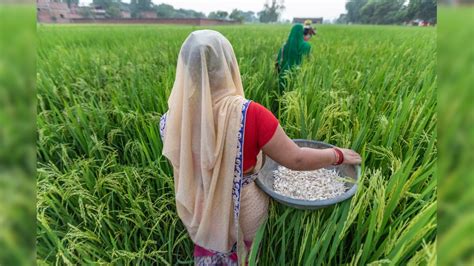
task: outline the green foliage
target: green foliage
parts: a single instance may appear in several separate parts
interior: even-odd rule
[[[264,5],[264,9],[258,13],[259,19],[260,22],[264,23],[277,22],[282,12],[285,8],[283,0],[272,0],[270,5],[267,1]]]
[[[251,11],[247,11],[247,12],[237,9],[233,9],[230,15],[229,16],[230,19],[239,21],[244,22],[251,22],[249,23],[256,22],[257,20],[256,16],[255,18],[255,13]]]
[[[366,4],[361,8],[360,12],[361,18],[360,18],[362,23],[371,24],[394,24],[401,23],[405,21],[406,13],[405,9],[403,5],[404,0],[400,1],[388,0],[383,0],[379,1],[371,1]]]
[[[410,0],[408,5],[407,16],[408,19],[420,19],[434,23],[436,23],[437,19],[437,1],[435,0]]]
[[[278,91],[277,76],[273,68],[274,56],[290,31],[288,26],[234,26],[212,27],[224,34],[233,45],[239,64],[246,97],[271,108],[290,137],[319,140],[357,150],[364,158],[358,192],[352,199],[334,207],[316,211],[300,211],[272,202],[268,220],[260,229],[251,254],[251,265],[296,265],[435,264],[437,189],[435,174],[437,161],[436,134],[436,37],[434,28],[406,28],[390,26],[324,26],[319,27],[320,38],[312,40],[312,54],[288,83],[289,89],[281,95]],[[190,32],[202,27],[186,26],[50,26],[38,28],[39,43],[37,73],[38,100],[37,263],[57,264],[192,264],[192,243],[176,213],[172,169],[161,153],[162,145],[159,135],[159,118],[167,109],[167,99],[174,82],[176,61],[181,44]]]
[[[206,17],[204,13],[195,11],[194,10],[180,9],[176,9],[171,5],[165,4],[161,4],[157,6],[156,5],[155,9],[159,18],[204,18]]]
[[[244,19],[245,18],[243,14],[243,11],[237,9],[233,9],[229,16],[230,19],[240,21],[242,22]]]
[[[141,16],[140,13],[146,11],[152,11],[154,7],[154,5],[151,0],[131,0],[130,3],[130,9],[131,17],[134,18],[138,18]],[[100,0],[103,1],[105,0]]]
[[[64,0],[60,1],[63,2],[67,3],[68,7],[71,7],[73,5],[77,5],[75,6],[79,5],[79,0]]]
[[[436,22],[436,12],[437,4],[436,0],[409,0],[408,6],[405,5],[407,1],[405,0],[374,0],[370,1],[366,0],[351,0],[346,3],[347,14],[342,15],[339,19],[339,23],[344,23],[349,22],[353,23],[374,24],[400,24],[415,19],[420,19],[434,23]]]
[[[138,11],[148,11],[152,10],[154,5],[153,6],[152,0],[137,0],[137,5],[136,7]]]
[[[121,10],[119,6],[114,4],[114,5],[109,6],[106,11],[107,16],[111,18],[120,18],[122,17]]]
[[[93,18],[93,14],[91,8],[89,7],[80,7],[78,12],[79,14],[80,15],[85,18]]]
[[[157,6],[156,5],[155,9],[159,18],[173,18],[175,15],[175,10],[173,6],[166,4],[161,4]]]
[[[116,2],[113,0],[94,0],[92,1],[93,5],[101,7],[106,10],[108,8]]]
[[[340,15],[336,21],[337,24],[346,24],[350,21],[348,21],[348,17],[347,14],[340,14]]]
[[[229,15],[229,13],[225,11],[213,11],[209,13],[208,18],[213,19],[227,19],[227,18]]]
[[[362,18],[360,11],[363,7],[367,4],[368,0],[352,0],[347,2],[345,6],[347,11],[347,20],[348,22],[357,23],[361,22],[361,18]]]

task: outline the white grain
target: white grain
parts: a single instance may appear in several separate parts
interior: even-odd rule
[[[311,200],[322,200],[334,198],[344,193],[346,190],[344,179],[340,177],[335,169],[324,169],[324,168],[312,171],[294,171],[280,165],[277,170],[274,171],[274,191],[285,196],[298,199]]]

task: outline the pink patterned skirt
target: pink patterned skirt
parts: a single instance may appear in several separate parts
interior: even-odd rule
[[[236,251],[229,253],[222,253],[211,251],[202,247],[198,245],[194,245],[194,259],[195,265],[202,266],[238,266],[238,259]],[[251,249],[252,242],[248,241],[244,241],[248,252],[250,252],[250,247]],[[248,265],[248,261],[246,261],[246,265]]]
[[[243,189],[242,194],[240,216],[240,224],[245,237],[244,238],[244,242],[247,250],[247,254],[249,254],[253,240],[258,228],[266,219],[268,211],[268,204],[269,200],[267,195],[257,187],[254,182],[249,182]],[[194,259],[195,265],[204,266],[218,265],[221,266],[231,266],[238,265],[238,260],[237,253],[233,248],[233,252],[227,253],[214,252],[195,244],[194,249]]]

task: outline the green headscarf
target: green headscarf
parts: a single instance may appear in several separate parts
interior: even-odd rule
[[[310,45],[304,41],[304,35],[303,37],[304,30],[302,24],[295,24],[292,28],[289,36],[287,41],[284,45],[280,50],[278,56],[278,63],[280,67],[280,75],[287,70],[296,65],[300,65],[302,61],[303,55],[308,55],[310,52]]]

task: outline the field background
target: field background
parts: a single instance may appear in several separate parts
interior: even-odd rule
[[[273,66],[275,55],[289,32],[290,26],[228,26],[212,28],[223,33],[232,43],[239,62],[246,97],[271,108],[290,137],[320,140],[359,151],[364,156],[363,173],[358,192],[352,200],[321,211],[297,211],[272,202],[269,221],[259,231],[251,256],[251,264],[268,265],[292,265],[392,263],[434,264],[436,260],[436,138],[436,32],[434,28],[412,28],[385,26],[318,26],[319,36],[311,40],[312,52],[286,92],[279,92]],[[37,159],[38,163],[37,194],[37,259],[39,264],[47,263],[72,264],[84,263],[143,264],[192,264],[192,244],[175,212],[172,177],[169,165],[161,154],[162,143],[159,137],[159,117],[167,108],[167,99],[173,84],[177,57],[181,44],[190,32],[200,28],[188,26],[39,26],[37,55],[38,125]]]

